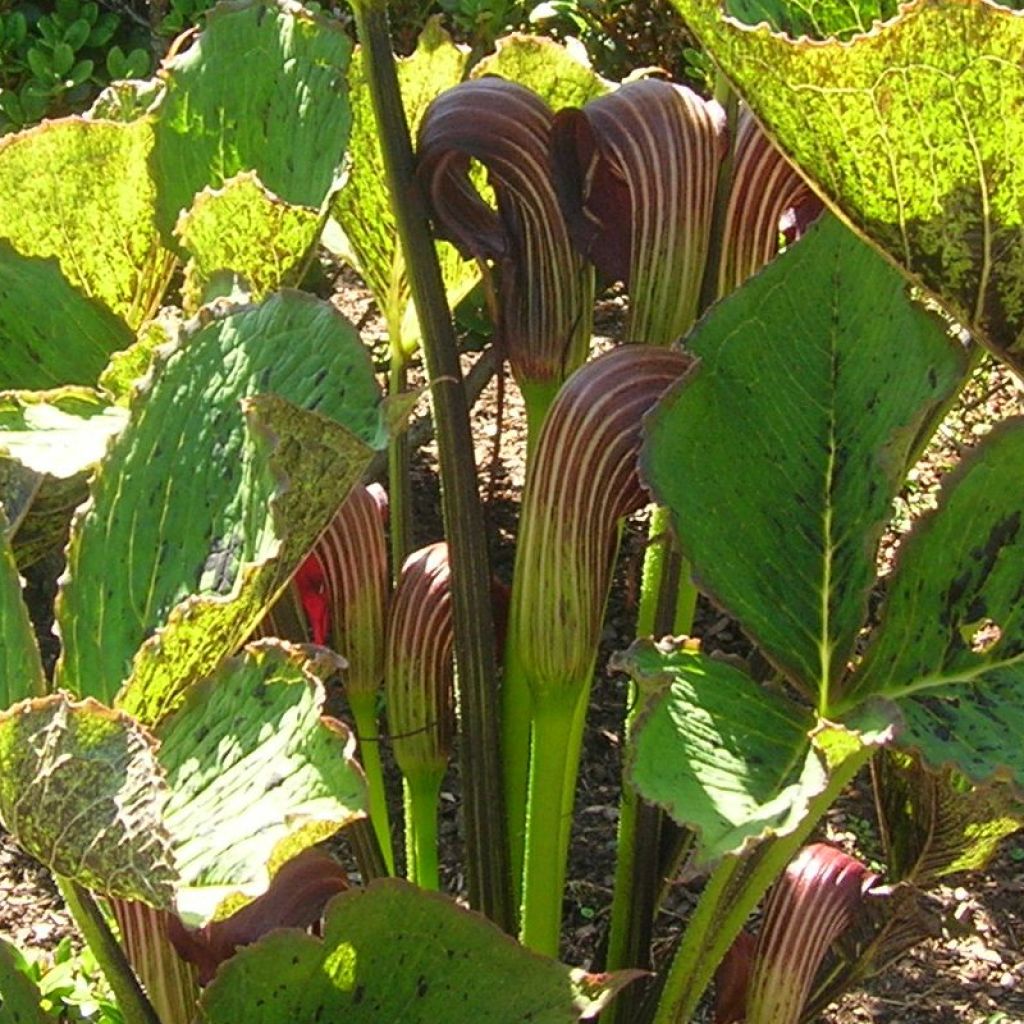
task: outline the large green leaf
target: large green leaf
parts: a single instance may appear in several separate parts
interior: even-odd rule
[[[62,686],[110,702],[129,679],[118,704],[150,724],[171,708],[190,683],[207,672],[245,639],[368,463],[380,431],[379,395],[369,358],[352,326],[328,304],[298,292],[281,292],[257,307],[229,308],[211,319],[207,311],[184,330],[176,348],[159,350],[150,378],[133,399],[129,424],[118,436],[92,482],[91,499],[76,518],[68,551],[68,575],[57,604],[64,649],[57,669]]]
[[[192,206],[178,221],[176,235],[189,255],[183,287],[183,304],[186,312],[194,312],[202,303],[205,288],[217,272],[230,271],[242,278],[254,300],[260,300],[280,287],[297,285],[308,254],[320,233],[323,219],[316,209],[288,204],[267,190],[254,172],[243,172],[229,180],[219,189],[208,188],[200,192]]]
[[[153,144],[153,128],[148,120],[120,123],[71,118],[46,123],[0,141],[0,233],[21,257],[55,258],[67,280],[85,295],[98,300],[134,329],[151,313],[164,292],[173,264],[172,255],[162,247],[156,228],[154,185],[147,166]],[[62,351],[71,362],[95,357],[91,350],[96,344],[107,353],[131,340],[113,323],[73,301],[67,290],[50,282],[45,301],[59,302],[79,330],[63,341]],[[62,375],[54,383],[95,381]],[[20,270],[41,280],[41,267]],[[53,312],[42,322],[53,323]],[[16,379],[15,386],[32,386]],[[80,345],[88,346],[84,352],[74,351]],[[103,327],[114,337],[104,337]],[[20,344],[31,344],[31,335]]]
[[[50,1019],[40,1006],[42,997],[38,985],[21,968],[25,960],[15,946],[0,937],[0,1024],[50,1024]]]
[[[90,384],[96,381],[111,352],[131,344],[132,334],[127,324],[98,301],[88,297],[67,281],[55,258],[30,258],[19,255],[7,241],[0,239],[0,345],[3,355],[0,365],[0,389],[43,389],[68,384]]]
[[[33,628],[23,599],[21,582],[7,534],[7,522],[3,505],[0,505],[0,709],[5,709],[16,702],[45,692],[45,679]]]
[[[1018,157],[1024,137],[1024,21],[1017,12],[987,0],[916,0],[901,7],[897,18],[850,42],[795,40],[764,27],[752,29],[723,16],[719,0],[673,0],[678,9],[783,150],[838,210],[926,287],[935,292],[961,320],[981,332],[995,352],[1021,369],[1024,365],[1024,173]],[[797,5],[776,0],[785,25]]]
[[[52,391],[0,393],[0,495],[14,526],[13,544],[18,563],[23,569],[65,540],[74,509],[87,498],[87,474],[100,459],[110,438],[124,425],[127,415],[93,390],[79,387],[67,387]]]
[[[809,812],[811,801],[826,790],[832,753],[848,744],[851,752],[861,749],[862,741],[855,735],[819,722],[809,710],[763,688],[734,666],[685,648],[659,647],[644,639],[616,659],[616,667],[626,670],[649,697],[649,705],[634,731],[628,767],[629,779],[643,798],[664,808],[676,821],[697,833],[697,858],[701,864],[743,851],[748,845],[769,835],[786,835],[799,827]]]
[[[191,689],[184,704],[153,735],[128,716],[89,699],[74,704],[63,694],[20,704],[0,716],[0,818],[23,847],[54,870],[107,895],[136,899],[173,910],[189,924],[199,926],[264,892],[276,868],[300,850],[330,834],[362,813],[365,782],[352,757],[355,742],[344,725],[319,717],[325,691],[316,677],[336,670],[338,659],[322,650],[312,662],[304,649],[266,640],[221,663],[212,675]]]
[[[506,1024],[529,1021],[533,1024],[559,1024],[594,1017],[616,989],[636,975],[634,971],[594,977],[533,955],[478,914],[463,910],[441,895],[423,892],[401,881],[387,880],[337,896],[328,908],[322,940],[296,930],[280,930],[236,955],[224,966],[202,997],[199,1019],[207,1024],[290,1024],[298,1021],[343,1020],[348,1024],[380,1024],[385,1021],[406,1024]]]
[[[881,613],[881,621],[860,668],[850,680],[847,704],[875,694],[897,701],[907,726],[899,742],[918,750],[932,767],[953,765],[973,782],[1008,776],[1024,789],[1024,750],[1019,743],[1007,743],[1007,735],[1024,728],[1024,497],[1020,487],[1024,474],[1024,418],[1004,422],[972,454],[945,485],[938,510],[921,521],[905,543]]]
[[[920,429],[955,390],[966,368],[965,356],[939,319],[908,299],[902,277],[838,222],[829,217],[765,270],[712,310],[692,334],[690,345],[702,364],[664,399],[650,419],[642,465],[655,495],[672,510],[678,534],[699,585],[738,619],[774,663],[825,711],[831,687],[843,673],[865,615],[867,595],[875,580],[875,551]]]
[[[418,343],[418,327],[413,316],[406,316],[411,307],[411,296],[388,192],[382,153],[361,51],[357,51],[349,75],[353,121],[351,145],[352,166],[344,185],[332,203],[332,214],[344,232],[345,254],[361,273],[385,316],[392,343],[412,352]],[[469,52],[453,44],[437,18],[428,20],[412,56],[398,59],[398,78],[410,131],[415,135],[425,109],[440,92],[458,83],[466,73]],[[454,304],[467,293],[480,275],[474,263],[463,260],[449,243],[441,242],[437,247],[449,300]]]
[[[349,135],[350,117],[345,79],[352,44],[338,22],[312,15],[296,5],[259,0],[240,0],[218,5],[207,18],[205,28],[194,45],[165,64],[166,92],[156,112],[153,170],[159,186],[158,223],[165,239],[170,239],[181,212],[192,207],[195,195],[207,187],[218,188],[241,171],[255,171],[264,185],[286,203],[320,209],[333,185]]]

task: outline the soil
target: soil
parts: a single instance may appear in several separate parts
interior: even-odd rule
[[[1020,833],[1006,841],[986,871],[952,878],[928,895],[935,934],[863,987],[827,1010],[821,1020],[830,1024],[1024,1024],[1024,838]],[[577,800],[565,910],[563,960],[586,967],[594,966],[606,928],[612,892],[626,685],[621,675],[600,671],[595,679]],[[900,535],[932,503],[941,478],[996,420],[1024,410],[1019,388],[1006,372],[985,364],[939,431],[897,503],[892,530],[881,548],[880,567],[887,571]],[[484,389],[473,413],[476,450],[486,502],[494,573],[510,583],[515,516],[523,480],[525,445],[522,408],[514,385],[507,383],[500,403],[496,379]],[[0,935],[27,949],[52,950],[73,928],[49,873],[0,833]],[[638,577],[646,532],[641,515],[626,530],[603,638],[601,663],[632,640]],[[880,855],[867,780],[859,778],[827,817],[821,836],[867,858]],[[417,545],[441,538],[435,452],[429,443],[416,455],[413,518]],[[457,770],[453,768],[442,794],[441,836],[445,887],[456,896],[464,892],[459,834]],[[382,347],[385,334],[368,295],[348,273],[335,277],[334,300],[361,327],[368,342]],[[730,619],[702,601],[694,631],[709,647],[750,657],[750,645]],[[699,882],[676,883],[658,925],[655,948],[659,963],[665,959],[699,888]],[[29,599],[37,610],[45,607],[60,563],[51,562],[30,575]],[[621,301],[613,297],[601,305],[597,329],[612,335],[621,319]],[[40,630],[51,661],[57,648],[44,620]],[[466,368],[480,356],[468,355]]]

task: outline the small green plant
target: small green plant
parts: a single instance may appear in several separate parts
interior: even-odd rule
[[[49,13],[42,13],[34,3],[20,3],[0,17],[0,132],[21,128],[48,116],[55,116],[84,108],[103,84],[113,79],[142,77],[152,68],[144,36],[140,39],[135,29],[117,12],[103,9],[93,0],[58,0]]]

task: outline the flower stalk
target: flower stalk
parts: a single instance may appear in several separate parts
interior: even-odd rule
[[[407,874],[411,882],[435,891],[439,886],[437,840],[437,819],[440,788],[450,758],[455,719],[454,708],[452,597],[447,545],[442,542],[428,546],[410,555],[402,569],[388,621],[385,668],[385,691],[395,757],[404,778]]]
[[[557,955],[561,903],[575,780],[586,704],[618,540],[620,520],[644,500],[636,472],[641,417],[691,362],[680,352],[632,345],[608,353],[582,367],[566,382],[552,406],[528,469],[512,590],[504,688],[505,751],[514,864],[521,863],[523,875],[521,933],[525,943],[540,952]]]

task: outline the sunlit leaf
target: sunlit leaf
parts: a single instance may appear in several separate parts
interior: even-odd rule
[[[999,425],[946,482],[938,510],[921,520],[905,544],[889,586],[879,625],[859,671],[849,681],[848,703],[876,694],[896,701],[907,725],[899,743],[919,751],[931,767],[953,766],[975,783],[1006,777],[1024,791],[1024,749],[1006,742],[1007,730],[1024,721],[1024,505],[1019,484],[1024,472],[1024,419],[1016,418]]]
[[[218,189],[208,188],[199,193],[190,209],[179,218],[175,234],[189,255],[183,286],[183,302],[186,312],[194,312],[203,302],[204,288],[217,271],[232,271],[245,281],[253,300],[258,301],[280,287],[297,285],[308,254],[321,229],[321,217],[317,210],[287,203],[264,188],[254,172],[242,172]]]
[[[963,322],[978,330],[993,350],[1020,369],[1024,364],[1024,178],[1018,154],[1024,141],[1023,92],[1024,21],[1017,12],[988,0],[912,0],[889,22],[847,42],[788,38],[765,27],[751,28],[723,16],[719,0],[674,0],[675,6],[766,127],[769,134],[839,212],[942,301]],[[826,32],[841,29],[840,18],[817,16],[833,4],[751,3],[745,1],[728,9],[753,21],[769,15],[775,24],[801,31],[804,7]],[[833,6],[847,9],[862,25],[880,13],[897,13],[888,5],[852,2]]]
[[[31,130],[5,137],[0,144],[0,233],[22,257],[55,258],[65,278],[81,293],[100,302],[134,329],[151,313],[167,285],[174,259],[160,243],[155,220],[155,187],[147,165],[154,143],[152,124],[146,119],[124,124],[71,118],[45,123]],[[98,315],[86,316],[80,304],[75,308],[65,290],[52,292],[83,325],[80,343],[94,337],[106,353],[129,342],[122,333],[120,346],[98,334]],[[62,377],[52,383],[63,383],[69,378]]]
[[[672,511],[684,552],[691,561],[697,583],[734,615],[771,660],[820,707],[828,709],[830,688],[842,677],[867,610],[867,597],[875,579],[875,550],[923,423],[954,393],[966,368],[965,355],[938,318],[910,301],[900,275],[831,217],[715,308],[691,336],[690,347],[701,360],[699,368],[665,398],[648,422],[644,461],[647,482]]]
[[[319,210],[333,186],[348,138],[350,118],[345,77],[352,45],[339,22],[310,14],[297,5],[260,0],[218,5],[206,18],[204,30],[191,47],[170,59],[161,71],[167,90],[156,112],[153,175],[159,186],[158,223],[164,238],[169,240],[181,212],[192,207],[195,195],[207,187],[218,189],[241,171],[255,170],[264,186],[286,203]]]
[[[64,651],[57,670],[63,687],[110,702],[128,679],[120,704],[149,723],[156,721],[197,677],[204,675],[248,636],[362,471],[380,437],[379,395],[368,355],[352,327],[330,305],[298,292],[281,292],[259,307],[227,308],[212,319],[206,315],[185,328],[176,348],[159,350],[149,381],[133,400],[130,421],[95,475],[90,501],[77,516],[68,553],[69,573],[57,604]]]
[[[586,975],[528,952],[484,918],[460,908],[444,897],[426,893],[399,881],[386,880],[338,896],[329,906],[322,939],[293,930],[277,932],[239,953],[221,971],[202,997],[199,1020],[211,1024],[233,1024],[242,1018],[251,1024],[344,1019],[347,1024],[378,1024],[385,1020],[408,1024],[507,1024],[527,1020],[539,1024],[557,1024],[594,1017],[618,988],[636,976],[631,972],[600,976]]]
[[[25,961],[15,946],[0,937],[0,1019],[6,1024],[50,1024],[50,1019],[40,1006],[42,998],[38,985],[21,968]]]
[[[678,822],[697,833],[697,858],[703,865],[728,853],[738,853],[769,834],[784,835],[798,827],[808,813],[810,800],[826,789],[828,765],[812,735],[818,725],[812,712],[759,686],[737,668],[690,650],[660,650],[648,641],[640,641],[616,660],[616,666],[628,671],[644,693],[652,694],[649,707],[634,732],[627,776],[643,798],[662,807]]]
[[[317,677],[334,671],[338,659],[324,651],[311,659],[305,650],[266,640],[221,663],[212,675],[192,688],[181,707],[152,734],[128,716],[89,699],[75,704],[63,694],[21,703],[0,716],[0,819],[21,845],[48,867],[101,893],[173,910],[189,925],[200,926],[263,893],[280,864],[363,813],[363,776],[352,759],[353,739],[344,725],[321,717],[323,688]]]

